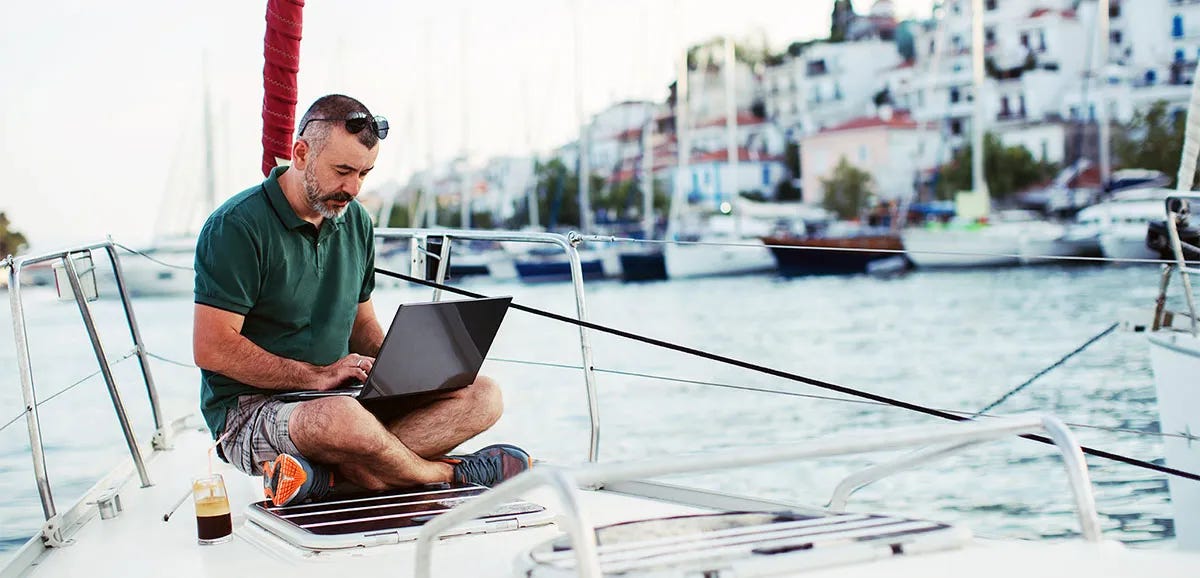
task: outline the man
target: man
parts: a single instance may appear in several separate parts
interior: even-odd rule
[[[404,400],[376,416],[351,397],[333,396],[286,404],[271,396],[283,390],[328,390],[366,379],[384,337],[372,304],[374,252],[372,224],[364,208],[353,202],[375,162],[379,141],[387,136],[387,122],[353,98],[332,94],[317,100],[302,117],[292,150],[292,167],[277,167],[264,182],[229,199],[209,217],[197,241],[193,357],[202,371],[201,406],[222,458],[249,475],[264,475],[264,492],[276,505],[325,496],[336,478],[372,490],[454,481],[493,485],[530,467],[530,456],[515,446],[499,444],[466,456],[445,456],[450,450],[493,425],[502,413],[501,391],[494,381],[482,375],[467,388]]]

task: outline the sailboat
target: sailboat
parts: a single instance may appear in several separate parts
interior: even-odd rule
[[[124,280],[131,295],[137,297],[169,296],[190,294],[194,289],[194,273],[193,268],[199,225],[216,207],[216,178],[215,174],[214,133],[210,94],[206,87],[203,102],[203,136],[204,156],[203,187],[201,195],[181,195],[183,207],[172,206],[173,198],[165,198],[159,213],[167,213],[172,209],[181,214],[171,215],[161,214],[157,224],[175,229],[157,231],[150,244],[131,248],[134,253],[122,258]],[[113,294],[116,283],[110,267],[97,267],[103,294]]]
[[[691,185],[690,158],[691,152],[689,118],[689,69],[686,49],[680,59],[677,76],[676,127],[678,138],[678,164],[668,220],[664,253],[665,271],[671,279],[737,275],[770,271],[776,266],[770,252],[763,244],[760,238],[770,233],[773,225],[758,220],[744,219],[739,209],[737,162],[738,158],[736,104],[734,85],[734,62],[732,42],[726,38],[725,59],[727,155],[730,166],[731,200],[722,206],[722,213],[701,214],[687,203]]]

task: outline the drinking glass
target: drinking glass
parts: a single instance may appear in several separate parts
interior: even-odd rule
[[[219,473],[193,478],[192,485],[197,524],[198,543],[202,545],[217,544],[229,541],[232,537],[232,520],[228,498],[222,476]]]

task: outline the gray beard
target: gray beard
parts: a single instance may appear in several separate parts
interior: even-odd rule
[[[306,195],[310,208],[319,214],[322,218],[329,219],[337,218],[343,215],[349,207],[349,203],[344,207],[335,210],[327,207],[324,202],[338,195],[322,195],[314,174],[305,170],[304,180]]]

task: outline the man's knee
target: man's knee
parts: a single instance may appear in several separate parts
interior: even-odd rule
[[[467,397],[467,402],[472,409],[473,415],[477,415],[482,423],[480,425],[485,429],[495,424],[500,418],[503,412],[503,398],[501,389],[496,381],[486,375],[479,375],[472,385],[462,390]]]
[[[325,450],[332,449],[359,454],[372,454],[382,450],[381,445],[375,436],[365,435],[357,435],[363,420],[373,420],[373,416],[355,399],[347,396],[332,396],[300,403],[294,412],[290,426],[292,440],[302,452],[311,449]]]

